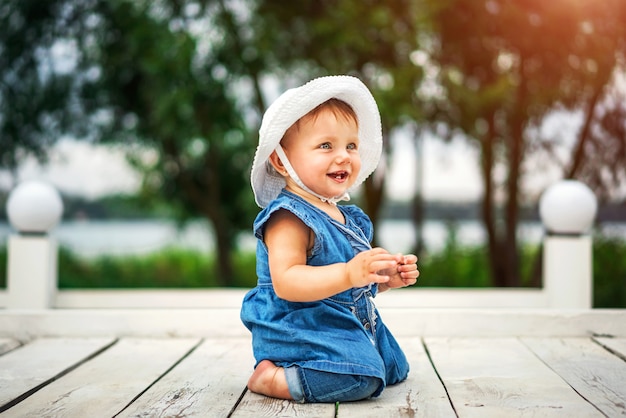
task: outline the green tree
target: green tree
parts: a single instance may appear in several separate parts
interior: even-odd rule
[[[521,284],[517,233],[520,205],[525,196],[522,186],[529,155],[554,149],[555,138],[544,138],[538,129],[547,116],[557,109],[575,110],[583,113],[583,123],[570,157],[562,161],[564,177],[584,179],[598,190],[607,183],[603,177],[618,178],[624,174],[624,125],[617,122],[623,113],[624,96],[615,83],[615,74],[623,73],[625,37],[624,29],[625,9],[621,1],[571,1],[529,2],[455,0],[444,3],[433,1],[427,2],[433,25],[421,50],[429,59],[424,61],[433,69],[431,82],[440,87],[434,94],[423,94],[421,98],[431,122],[445,124],[448,138],[460,134],[480,147],[483,184],[482,219],[487,233],[491,274],[497,286],[517,286]],[[611,144],[611,152],[602,151],[607,144]],[[595,170],[603,173],[594,176]]]
[[[321,74],[347,73],[357,75],[371,86],[381,109],[386,147],[391,130],[418,119],[420,110],[411,104],[411,91],[421,77],[420,70],[410,62],[410,53],[416,47],[415,22],[420,17],[410,1],[399,2],[393,6],[373,3],[369,8],[346,0],[339,3],[306,1],[289,3],[270,1],[233,3],[218,0],[201,2],[142,2],[102,2],[98,12],[103,21],[93,59],[101,66],[103,74],[96,88],[99,93],[91,96],[103,98],[94,107],[102,109],[111,104],[115,123],[111,125],[118,141],[122,132],[131,132],[125,137],[149,139],[159,152],[159,163],[146,175],[147,184],[171,185],[172,197],[184,203],[189,196],[202,196],[181,184],[190,162],[176,157],[181,152],[174,144],[182,145],[184,136],[195,141],[208,136],[184,130],[193,128],[199,112],[186,119],[181,117],[185,106],[198,109],[203,100],[194,102],[194,95],[183,92],[188,91],[224,91],[224,98],[213,97],[203,103],[223,103],[228,106],[234,103],[228,95],[238,83],[248,86],[249,99],[235,102],[252,117],[248,121],[228,119],[232,111],[216,117],[229,127],[238,126],[243,147],[254,148],[248,140],[266,106],[262,86],[264,78],[286,80],[281,89]],[[375,223],[378,218],[384,195],[383,169],[365,183],[363,204]],[[192,31],[199,21],[207,26],[203,37]],[[218,155],[217,144],[209,140],[208,155]],[[210,44],[204,56],[197,53],[200,41]],[[215,114],[203,113],[204,120],[215,120]],[[200,84],[212,77],[215,86]],[[213,215],[212,224],[226,225]],[[243,149],[232,151],[241,158]],[[206,173],[207,163],[198,160]],[[245,173],[241,167],[232,167]]]
[[[227,50],[229,32],[223,26],[220,2],[141,1],[58,0],[49,2],[23,1],[6,1],[0,8],[2,46],[0,50],[0,117],[2,139],[0,168],[14,170],[26,154],[34,154],[44,161],[47,149],[61,134],[71,134],[79,139],[132,144],[152,150],[153,159],[133,158],[133,162],[144,174],[142,194],[147,198],[164,200],[178,209],[179,220],[200,216],[210,221],[215,235],[219,284],[228,285],[232,275],[231,255],[239,231],[250,228],[254,211],[247,175],[254,147],[247,101],[240,98],[245,80],[230,74],[229,69],[219,60],[239,53]],[[55,56],[55,49],[67,52],[65,57]]]
[[[616,70],[624,71],[624,8],[618,0],[592,1],[511,2],[502,0],[403,0],[394,2],[306,0],[295,2],[268,0],[229,2],[222,0],[187,1],[173,0],[56,0],[48,2],[9,1],[0,6],[0,60],[1,168],[14,169],[27,152],[44,157],[46,147],[63,132],[110,142],[137,143],[154,151],[153,160],[134,159],[144,174],[143,193],[160,197],[179,209],[180,217],[203,216],[215,227],[220,277],[226,285],[232,269],[230,257],[239,230],[249,228],[254,212],[247,176],[260,117],[265,108],[265,81],[278,81],[281,90],[317,75],[343,73],[358,75],[372,89],[382,112],[386,148],[390,132],[398,127],[429,128],[445,139],[460,134],[481,148],[484,188],[482,216],[488,236],[492,277],[497,285],[521,284],[516,230],[528,156],[543,152],[550,157],[555,138],[544,138],[538,127],[555,108],[583,112],[583,125],[570,158],[564,160],[564,176],[581,178],[600,190],[609,190],[624,179],[624,98],[616,80]],[[364,207],[376,223],[384,195],[382,167],[364,186]],[[71,69],[46,69],[43,58],[57,47],[70,50]]]
[[[68,46],[64,41],[72,34],[68,28],[74,16],[71,10],[64,8],[64,0],[54,0],[43,2],[28,0],[8,0],[0,3],[0,170],[6,170],[15,175],[16,170],[21,162],[28,156],[33,156],[43,162],[46,158],[46,151],[57,139],[71,127],[78,133],[80,125],[73,122],[77,117],[78,109],[72,105],[72,93],[75,87],[73,78],[66,68],[55,64],[55,53]],[[70,59],[64,63],[71,64]]]
[[[207,33],[193,34],[193,25],[204,23],[213,30],[222,32],[215,24],[214,14],[206,14],[212,2],[202,5],[190,2],[185,8],[178,2],[101,1],[97,3],[98,24],[93,27],[94,44],[88,40],[82,46],[84,53],[84,65],[99,69],[99,75],[82,93],[91,111],[103,113],[102,141],[129,142],[135,141],[155,152],[156,159],[147,163],[139,158],[134,159],[136,166],[144,172],[143,193],[152,198],[163,198],[179,210],[180,220],[200,216],[210,221],[215,235],[219,285],[230,285],[233,269],[231,257],[239,231],[250,228],[253,216],[253,206],[247,174],[254,147],[251,134],[232,89],[238,80],[232,78],[216,56],[220,49],[219,42],[213,42],[209,51],[201,51],[200,44]]]

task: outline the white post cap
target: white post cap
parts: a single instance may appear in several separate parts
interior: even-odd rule
[[[594,194],[589,187],[579,181],[571,180],[564,180],[554,184],[547,189],[540,198],[539,207],[539,213],[542,221],[547,231],[551,233],[560,234],[582,234],[587,232],[592,228],[597,210],[597,200]]]
[[[20,184],[12,190],[8,198],[6,208],[8,218],[11,224],[17,231],[27,233],[46,233],[56,226],[60,220],[63,212],[63,202],[57,190],[49,184],[38,181],[27,181]]]

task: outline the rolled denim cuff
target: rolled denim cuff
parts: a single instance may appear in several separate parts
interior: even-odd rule
[[[286,381],[287,379],[288,389],[293,400],[299,403],[304,403],[305,401],[304,393],[300,376],[298,366],[284,367]]]

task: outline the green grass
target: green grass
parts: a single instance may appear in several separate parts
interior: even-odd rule
[[[488,252],[484,246],[473,246],[461,245],[458,240],[456,227],[454,223],[449,223],[446,242],[441,250],[435,252],[422,254],[418,263],[421,277],[419,285],[431,287],[493,287],[489,271],[489,265]],[[534,245],[525,245],[520,248],[520,262],[521,268],[520,275],[524,280],[529,277],[538,248]],[[523,282],[522,286],[531,286]]]
[[[214,271],[215,260],[213,255],[191,250],[176,248],[167,248],[160,251],[143,255],[113,256],[102,256],[91,259],[81,258],[62,248],[59,255],[59,288],[197,288],[214,287],[218,285]],[[255,255],[251,253],[236,253],[234,257],[235,272],[230,284],[234,287],[252,287],[256,283],[255,266]]]
[[[79,288],[203,288],[216,286],[214,267],[215,260],[212,255],[192,250],[169,248],[151,254],[122,256],[102,256],[94,258],[83,258],[62,248],[59,253],[59,287],[63,289]],[[448,287],[491,287],[487,265],[487,254],[483,247],[459,246],[453,233],[442,251],[423,255],[419,263],[421,273],[419,286]],[[626,242],[620,239],[596,236],[593,248],[594,308],[626,308]],[[255,263],[255,254],[251,252],[238,252],[233,257],[235,270],[230,287],[252,287],[256,284]],[[6,269],[7,259],[6,248],[0,248],[0,288],[6,287]],[[522,267],[529,268],[535,248],[526,246],[522,251]]]
[[[626,308],[626,242],[617,238],[599,237],[594,238],[593,265],[593,270],[594,284],[593,289],[594,303],[594,307],[599,308]]]

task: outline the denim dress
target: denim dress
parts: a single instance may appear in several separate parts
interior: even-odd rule
[[[377,285],[373,284],[360,288],[353,288],[319,301],[311,302],[292,302],[279,298],[274,291],[269,269],[267,248],[263,241],[264,227],[272,214],[281,209],[290,211],[314,232],[314,245],[306,260],[308,265],[319,266],[350,261],[357,253],[371,248],[370,244],[373,234],[372,223],[365,213],[355,205],[338,205],[345,218],[346,224],[338,222],[300,197],[287,191],[283,190],[279,196],[260,212],[254,223],[254,233],[258,240],[256,252],[258,283],[244,298],[241,311],[241,319],[252,334],[252,345],[257,364],[266,359],[284,368],[294,366],[332,373],[378,377],[383,383],[375,396],[387,385],[398,383],[407,377],[409,367],[405,356],[395,339],[382,321],[373,301],[377,291]]]

